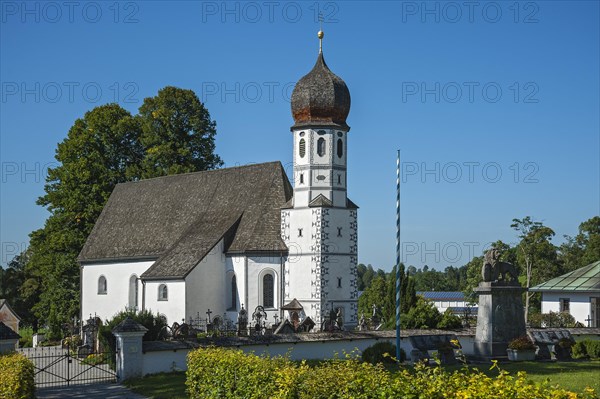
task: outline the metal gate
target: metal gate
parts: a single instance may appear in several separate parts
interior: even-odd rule
[[[53,347],[25,348],[18,350],[34,362],[35,372],[35,381],[36,387],[57,386],[67,386],[79,384],[106,383],[112,383],[116,382],[115,362],[116,357],[114,352],[105,352],[97,353],[83,357],[72,354],[66,349],[57,346]]]

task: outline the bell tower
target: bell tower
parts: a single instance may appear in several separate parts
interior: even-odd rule
[[[303,305],[305,314],[313,319],[321,329],[332,309],[341,314],[346,329],[357,325],[357,206],[347,198],[347,155],[349,126],[345,123],[350,110],[350,94],[345,82],[331,71],[325,62],[322,48],[323,32],[319,31],[319,53],[313,69],[298,81],[292,94],[291,109],[295,124],[291,128],[293,138],[294,182],[294,193],[292,203],[282,210],[282,236],[289,249],[289,255],[284,267],[285,291],[286,302],[295,298]]]

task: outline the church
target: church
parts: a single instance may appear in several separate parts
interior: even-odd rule
[[[269,324],[277,319],[300,321],[308,317],[320,328],[333,309],[340,317],[346,330],[357,326],[357,206],[347,197],[347,156],[349,127],[346,122],[350,109],[350,94],[345,82],[327,67],[322,50],[323,33],[319,31],[320,49],[314,68],[297,82],[291,97],[293,152],[293,187],[279,161],[162,177],[118,184],[113,191],[78,257],[81,267],[81,316],[83,320],[94,314],[106,321],[124,309],[148,310],[165,315],[169,324],[205,315],[209,309],[215,315],[224,315],[235,322],[242,307],[251,314],[257,306],[263,306]]]

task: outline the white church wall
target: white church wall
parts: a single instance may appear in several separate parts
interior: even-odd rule
[[[237,315],[243,303],[245,309],[248,310],[248,305],[246,302],[246,275],[245,271],[246,263],[246,257],[241,255],[235,255],[226,257],[225,266],[225,280],[224,301],[228,318],[234,321],[237,321]],[[235,306],[231,306],[232,298],[231,278],[235,274],[237,293],[235,300]]]
[[[81,281],[82,285],[81,290],[82,299],[81,304],[81,313],[84,320],[95,314],[104,320],[112,319],[115,314],[126,309],[130,304],[130,278],[134,275],[138,277],[152,265],[155,261],[141,261],[139,262],[121,262],[90,264],[83,264],[81,270]],[[98,294],[98,281],[101,275],[106,278],[106,294]],[[141,308],[142,300],[142,285],[138,278],[137,287],[137,299],[138,309]]]
[[[202,318],[206,317],[207,310],[210,309],[213,317],[217,315],[222,315],[226,311],[224,294],[225,280],[226,258],[223,252],[224,246],[223,240],[220,240],[204,259],[198,263],[190,273],[185,278],[186,287],[185,294],[185,319],[196,318],[199,312]]]
[[[275,322],[274,315],[279,316],[280,298],[280,286],[281,264],[282,260],[281,256],[273,254],[274,255],[256,256],[252,256],[248,257],[248,294],[247,299],[249,315],[251,316],[257,306],[263,306],[267,315],[267,324]],[[265,306],[263,293],[263,279],[266,274],[271,274],[274,279],[273,306],[269,307]]]
[[[145,294],[146,298],[144,306],[146,310],[152,311],[155,315],[157,312],[166,316],[168,325],[171,325],[175,322],[181,323],[185,315],[185,308],[181,305],[185,304],[186,296],[186,285],[184,280],[174,280],[156,281],[152,280],[145,283]],[[159,299],[159,287],[166,284],[167,290],[167,299],[163,300]]]

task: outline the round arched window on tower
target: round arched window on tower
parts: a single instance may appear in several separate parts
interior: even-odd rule
[[[326,144],[325,139],[321,137],[321,138],[318,139],[317,144],[317,154],[322,157],[323,156],[325,155],[326,151]]]
[[[301,138],[299,142],[299,155],[302,159],[305,155],[306,149],[306,143],[304,138]]]
[[[343,143],[342,139],[338,139],[337,142],[337,156],[340,158],[342,158],[343,154]]]

